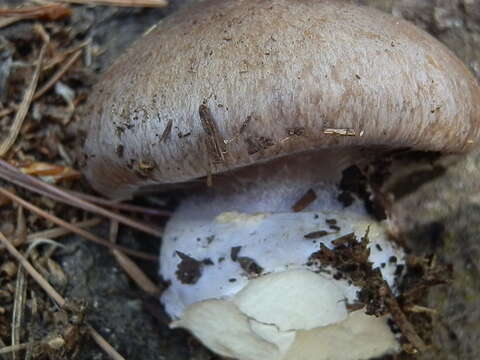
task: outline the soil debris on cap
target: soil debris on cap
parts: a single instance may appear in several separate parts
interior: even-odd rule
[[[329,228],[337,232],[341,230],[341,229],[337,224],[337,220],[335,219],[327,219],[324,221],[328,224]]]
[[[293,128],[288,128],[287,131],[287,135],[290,136],[303,136],[305,133],[305,128],[303,127],[295,127]]]
[[[247,151],[249,155],[253,155],[257,153],[267,149],[275,145],[275,142],[271,139],[263,136],[260,136],[256,137],[252,137],[245,139],[245,140],[247,144]]]
[[[251,120],[253,119],[253,116],[249,115],[244,121],[241,126],[239,130],[236,135],[229,139],[224,139],[224,144],[226,144],[226,145],[236,140],[243,134]]]
[[[169,138],[172,131],[173,120],[171,118],[167,123],[164,130],[163,131],[162,135],[160,137],[159,142],[162,143],[166,141]]]
[[[217,125],[214,120],[210,110],[206,104],[206,99],[199,107],[199,114],[202,126],[203,129],[207,136],[206,140],[207,150],[211,159],[214,164],[221,163],[225,161],[225,155],[227,151],[223,137],[221,136]]]
[[[146,178],[150,176],[155,168],[157,167],[156,163],[152,160],[142,160],[140,161],[139,161],[135,171],[138,176],[142,178]]]
[[[328,128],[323,131],[324,135],[344,136],[357,136],[355,129],[347,128]],[[359,136],[363,136],[363,131],[359,133]]]

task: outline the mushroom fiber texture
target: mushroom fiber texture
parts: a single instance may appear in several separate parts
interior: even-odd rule
[[[369,216],[359,198],[347,208],[337,200],[343,170],[353,164],[361,164],[386,150],[405,149],[446,152],[465,152],[479,137],[480,92],[477,82],[463,64],[439,42],[407,22],[371,9],[339,1],[303,0],[204,0],[169,17],[132,46],[104,75],[92,94],[86,119],[85,174],[97,191],[119,200],[151,191],[193,184],[168,223],[162,240],[160,274],[171,284],[161,297],[174,326],[188,329],[217,354],[242,360],[278,360],[367,359],[398,351],[399,346],[387,323],[388,315],[371,317],[369,307],[355,306],[364,301],[365,285],[334,260],[350,261],[337,255],[339,248],[364,246],[363,265],[381,277],[396,295],[405,253],[388,239],[387,221],[379,222]],[[356,136],[333,136],[341,132]]]

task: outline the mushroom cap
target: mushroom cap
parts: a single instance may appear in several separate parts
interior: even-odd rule
[[[206,0],[180,11],[164,20],[132,46],[104,75],[94,89],[86,119],[85,174],[97,190],[112,197],[126,197],[152,185],[181,183],[299,152],[335,147],[382,147],[452,152],[463,152],[479,138],[480,90],[476,80],[466,67],[444,46],[432,37],[408,22],[372,9],[338,1],[306,0]],[[333,136],[326,129],[348,129],[357,136]]]

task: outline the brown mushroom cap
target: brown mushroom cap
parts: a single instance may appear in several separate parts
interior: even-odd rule
[[[91,107],[87,120],[88,129],[85,147],[86,175],[97,190],[112,197],[125,197],[148,185],[178,183],[298,152],[337,146],[382,146],[451,152],[462,152],[479,138],[480,91],[475,78],[450,51],[431,36],[407,22],[372,9],[337,1],[301,0],[206,0],[163,20],[155,29],[135,43],[104,75],[91,96]],[[329,128],[352,129],[357,136],[333,136],[324,132]]]

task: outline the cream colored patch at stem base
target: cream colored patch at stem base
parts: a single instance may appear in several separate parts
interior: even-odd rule
[[[221,355],[241,360],[356,360],[367,359],[398,351],[399,346],[385,319],[366,315],[362,310],[348,314],[345,307],[342,289],[332,280],[307,270],[292,270],[283,272],[270,274],[249,281],[248,285],[230,300],[212,299],[195,303],[187,308],[180,319],[172,323],[172,328],[181,327],[189,330],[213,351]]]

